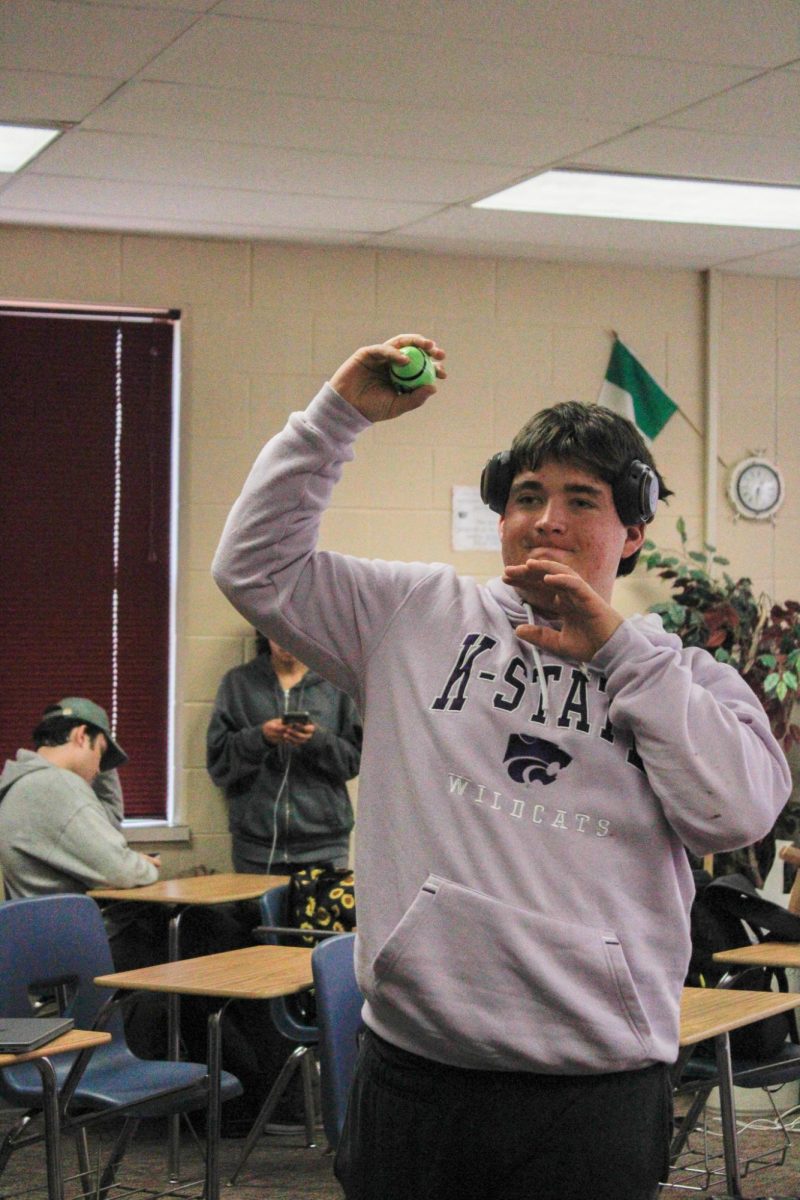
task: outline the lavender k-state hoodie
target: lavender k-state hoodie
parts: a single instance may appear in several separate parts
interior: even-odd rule
[[[655,617],[626,619],[589,664],[574,664],[521,643],[514,630],[526,617],[516,593],[497,579],[483,586],[446,566],[361,559],[316,549],[319,521],[358,433],[370,424],[327,385],[304,413],[296,413],[260,455],[227,522],[214,565],[215,579],[244,616],[354,697],[365,721],[356,830],[357,968],[367,1023],[391,1043],[454,1066],[575,1074],[630,1069],[676,1058],[680,994],[689,955],[688,913],[693,887],[683,845],[701,854],[747,844],[769,831],[790,791],[788,768],[757,699],[736,672],[700,650],[685,650]]]

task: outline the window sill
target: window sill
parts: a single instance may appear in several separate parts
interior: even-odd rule
[[[123,821],[123,832],[129,844],[144,843],[150,844],[157,843],[175,843],[180,842],[188,844],[191,839],[191,831],[188,825],[169,825],[163,822],[133,821]]]

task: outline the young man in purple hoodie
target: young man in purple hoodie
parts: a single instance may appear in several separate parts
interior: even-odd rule
[[[376,421],[397,418],[431,399],[435,384],[399,395],[388,374],[411,344],[429,353],[442,380],[444,352],[429,338],[406,334],[352,354],[308,407],[264,447],[229,518],[213,567],[218,585],[248,620],[353,696],[365,718],[355,864],[359,914],[356,960],[367,1028],[335,1167],[349,1200],[650,1200],[666,1173],[671,1120],[669,1066],[677,1057],[680,995],[689,957],[689,912],[694,886],[684,847],[700,854],[746,845],[770,830],[790,791],[790,774],[758,700],[734,670],[666,633],[655,616],[624,619],[611,605],[615,577],[634,563],[659,496],[668,494],[640,435],[629,422],[595,405],[561,404],[536,415],[484,472],[483,495],[499,515],[504,575],[483,586],[446,565],[374,561],[316,550],[319,522],[358,434]]]

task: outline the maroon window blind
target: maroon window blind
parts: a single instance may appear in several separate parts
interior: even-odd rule
[[[116,735],[131,760],[121,769],[126,818],[164,818],[167,814],[169,712],[173,321],[168,319],[109,319],[108,315],[54,316],[0,311],[0,444],[3,450],[0,471],[0,582],[4,608],[0,640],[0,747],[4,760],[21,747],[31,748],[31,733],[46,705],[68,695],[86,695],[107,709]]]

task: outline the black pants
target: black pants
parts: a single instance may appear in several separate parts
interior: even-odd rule
[[[350,1200],[651,1200],[667,1175],[672,1106],[668,1069],[663,1063],[635,1071],[581,1077],[469,1070],[444,1066],[405,1052],[367,1032],[361,1049],[342,1138],[336,1155],[335,1172]]]

